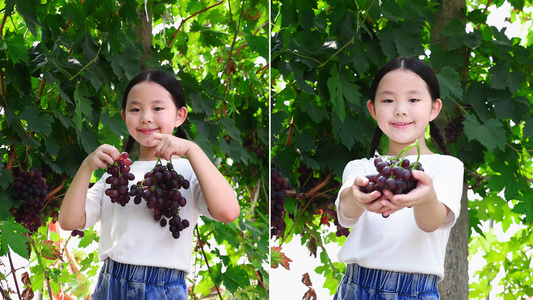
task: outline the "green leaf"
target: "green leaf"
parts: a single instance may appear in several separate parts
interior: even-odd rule
[[[521,88],[522,82],[525,75],[521,70],[510,71],[510,62],[506,63],[499,63],[492,67],[489,71],[491,75],[491,87],[498,90],[509,89],[510,92],[514,94]]]
[[[227,117],[225,117],[220,119],[220,124],[221,126],[227,134],[231,136],[232,139],[242,144],[242,140],[240,136],[240,131],[235,125],[235,120],[231,118]]]
[[[331,77],[327,81],[327,83],[330,95],[330,99],[334,107],[336,113],[340,120],[344,120],[346,114],[344,100],[342,92],[342,86],[340,80],[340,72],[332,68],[330,73]]]
[[[51,123],[52,125],[53,119],[51,116],[47,114],[43,115],[39,115],[37,106],[29,106],[18,116],[27,122],[28,128],[33,131],[42,133],[46,136],[49,136],[52,130]]]
[[[269,42],[267,38],[262,36],[247,35],[246,38],[246,42],[247,40],[249,46],[252,50],[253,51],[259,53],[264,59],[268,60],[269,58]]]
[[[13,221],[9,220],[0,221],[0,245],[1,243],[0,252],[0,256],[6,255],[9,247],[17,254],[24,258],[29,258],[29,253],[27,249],[28,238],[22,234],[24,233],[28,233],[28,230],[21,225]]]
[[[18,35],[13,35],[15,36],[10,36],[4,39],[7,48],[6,55],[8,59],[12,61],[13,64],[18,64],[16,63],[22,62],[27,64],[29,61],[28,53],[25,48],[25,42],[22,36]]]
[[[299,97],[300,102],[299,109],[300,109],[308,115],[311,119],[311,120],[317,124],[321,122],[323,120],[328,118],[328,114],[326,109],[317,105],[317,101],[311,97]]]
[[[441,98],[443,99],[449,96],[453,96],[460,97],[463,95],[463,91],[459,77],[458,73],[450,67],[446,66],[436,75],[438,79],[440,85],[441,91]]]
[[[498,120],[494,119],[489,119],[483,124],[479,122],[476,116],[469,114],[465,114],[464,129],[467,136],[469,140],[476,140],[486,147],[490,152],[497,148],[504,150],[506,142],[505,131],[502,124]]]

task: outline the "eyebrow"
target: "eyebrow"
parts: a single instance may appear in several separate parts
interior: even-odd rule
[[[141,104],[141,102],[136,100],[132,100],[127,103],[127,106],[136,105],[137,105]],[[155,103],[157,104],[166,102],[164,100],[156,99],[155,100],[151,100],[150,103]]]
[[[378,94],[381,95],[394,95],[397,94],[392,91],[388,90],[385,90]],[[412,89],[414,90],[410,90],[406,93],[411,94],[423,94],[423,92],[417,89]]]

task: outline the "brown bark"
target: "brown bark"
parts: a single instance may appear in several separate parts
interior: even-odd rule
[[[463,190],[460,215],[451,231],[450,237],[447,246],[445,264],[445,277],[443,281],[439,283],[438,288],[442,300],[455,300],[468,299],[469,288],[468,271],[468,232],[469,228],[468,211],[467,186],[465,183]]]
[[[447,245],[445,263],[445,277],[443,281],[439,283],[438,287],[442,300],[457,300],[468,299],[469,288],[468,271],[468,233],[469,229],[468,210],[467,185],[465,184],[461,201],[461,210],[460,215],[451,231],[450,237]],[[452,19],[459,19],[465,24],[466,18],[463,12],[466,8],[466,0],[440,0],[441,7],[435,15],[436,24],[432,27],[431,36],[431,41],[432,45],[438,45],[447,51],[447,37],[441,33],[442,31]],[[459,50],[463,55],[468,56],[466,49]],[[467,61],[467,56],[464,60]]]

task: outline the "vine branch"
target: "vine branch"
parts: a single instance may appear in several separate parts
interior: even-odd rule
[[[177,34],[185,23],[186,22],[197,15],[207,11],[217,6],[222,4],[225,1],[221,1],[198,11],[189,16],[181,21],[180,24],[173,34],[171,38],[167,44],[167,48],[170,47],[174,40]]]

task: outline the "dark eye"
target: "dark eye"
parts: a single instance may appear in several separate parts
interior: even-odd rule
[[[161,107],[155,107],[154,110],[156,111],[160,111],[164,109]]]
[[[132,112],[137,112],[141,111],[137,108],[133,108],[129,110]]]
[[[412,98],[414,99],[411,99],[408,101],[414,103],[419,101],[419,99],[418,99]]]
[[[395,101],[391,99],[386,99],[382,102],[387,103],[392,103]]]

